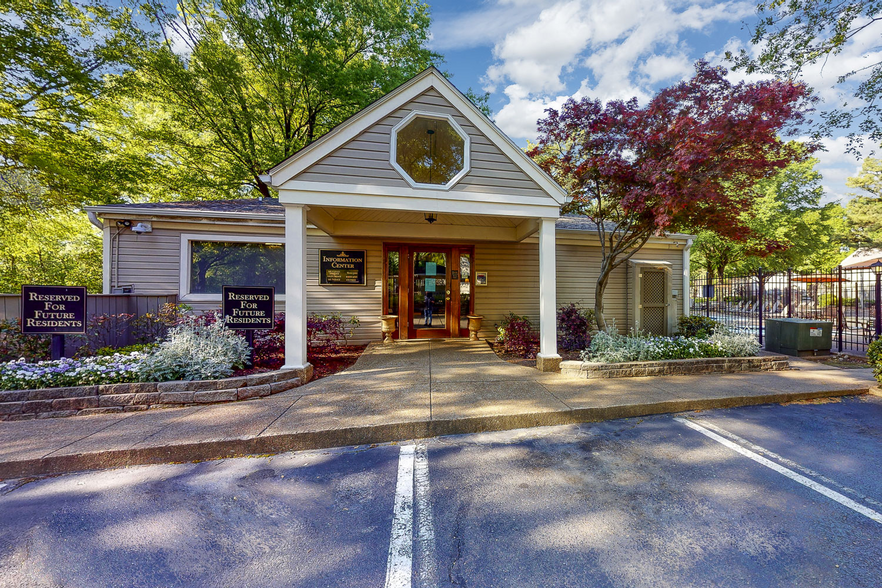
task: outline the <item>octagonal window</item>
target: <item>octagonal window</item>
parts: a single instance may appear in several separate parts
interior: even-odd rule
[[[434,186],[447,186],[467,169],[468,138],[450,119],[416,115],[409,119],[405,119],[394,132],[395,154],[394,162],[399,169],[412,183]]]

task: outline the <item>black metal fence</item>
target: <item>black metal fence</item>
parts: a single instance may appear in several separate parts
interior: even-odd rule
[[[719,279],[709,274],[694,276],[690,279],[691,314],[708,316],[736,330],[753,332],[763,344],[765,321],[770,318],[799,318],[831,322],[833,326],[833,349],[838,352],[865,353],[871,341],[882,335],[882,320],[880,288],[881,276],[869,268],[844,268],[840,266],[830,271],[765,273],[761,271],[748,275],[727,277]]]

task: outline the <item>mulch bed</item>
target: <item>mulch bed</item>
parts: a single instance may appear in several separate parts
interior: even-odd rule
[[[308,352],[307,359],[314,369],[312,380],[319,379],[339,372],[353,365],[368,345],[349,345],[330,350],[322,348],[311,348]],[[279,369],[283,362],[279,357],[276,367],[261,367],[235,371],[234,376],[245,376]]]
[[[804,358],[826,365],[836,367],[842,369],[851,369],[868,368],[873,367],[868,363],[867,358],[845,354],[838,354],[824,357],[808,357]]]
[[[310,350],[308,354],[308,361],[314,366],[313,380],[319,379],[339,372],[353,365],[368,345],[351,345],[349,346],[342,346],[332,351],[326,351],[320,348],[315,350]]]
[[[538,346],[526,353],[520,352],[521,353],[506,352],[503,345],[488,341],[488,343],[499,358],[509,363],[530,367],[536,367],[536,355],[538,352]],[[580,351],[567,351],[557,350],[563,360],[580,360]]]

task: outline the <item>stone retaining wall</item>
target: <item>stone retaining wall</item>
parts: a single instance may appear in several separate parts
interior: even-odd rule
[[[768,371],[778,371],[790,369],[787,357],[782,355],[769,356],[730,358],[711,358],[619,363],[600,363],[573,361],[565,361],[561,363],[561,373],[568,376],[585,379],[699,374]]]
[[[23,420],[138,411],[149,409],[237,401],[267,396],[297,387],[308,382],[312,378],[313,369],[311,365],[304,370],[282,370],[216,380],[156,382],[148,383],[128,383],[25,390],[0,391],[0,421]]]

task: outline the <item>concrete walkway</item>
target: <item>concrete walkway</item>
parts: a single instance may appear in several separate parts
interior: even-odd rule
[[[190,461],[325,447],[353,445],[454,434],[593,421],[674,412],[867,393],[875,384],[869,370],[843,370],[796,360],[794,371],[600,380],[576,380],[501,361],[484,342],[434,340],[370,346],[353,367],[341,373],[274,396],[240,402],[121,414],[0,423],[0,479],[138,464]]]

